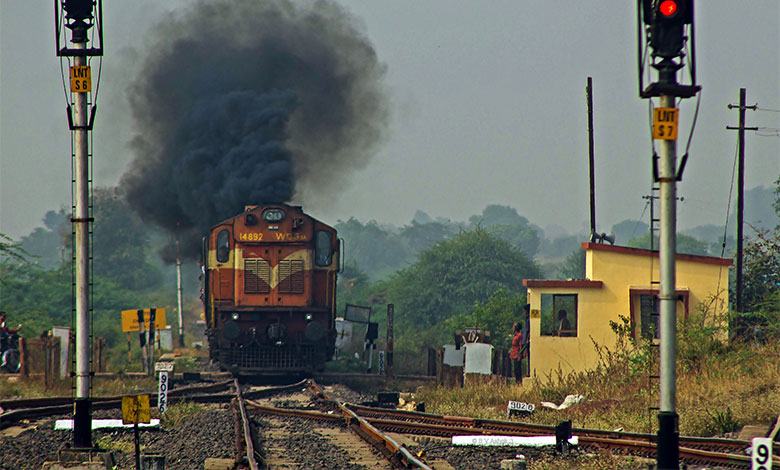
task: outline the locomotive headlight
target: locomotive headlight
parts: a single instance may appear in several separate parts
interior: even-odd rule
[[[306,321],[312,321],[313,317],[313,315],[309,313],[308,312],[305,316]]]
[[[231,316],[232,320],[237,321],[239,318],[239,313],[237,312],[233,312]]]
[[[282,221],[285,217],[285,212],[280,209],[266,209],[262,214],[263,219],[268,222],[278,222]]]

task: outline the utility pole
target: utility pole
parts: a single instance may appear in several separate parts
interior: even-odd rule
[[[177,256],[177,294],[178,316],[179,329],[178,334],[179,338],[178,339],[179,346],[183,348],[185,346],[184,339],[183,326],[182,295],[182,274],[181,270],[182,266],[182,258],[179,243],[179,236],[178,229],[181,223],[177,222],[176,242]]]
[[[74,205],[72,219],[74,235],[74,288],[76,361],[74,374],[75,384],[73,448],[92,448],[91,433],[91,335],[90,328],[91,296],[90,250],[92,225],[91,208],[90,152],[88,133],[92,128],[96,107],[89,104],[88,98],[92,90],[91,71],[86,57],[102,56],[102,4],[98,0],[97,11],[93,11],[94,4],[92,0],[66,0],[55,2],[55,32],[57,55],[73,57],[74,64],[70,69],[71,94],[75,95],[72,109],[69,100],[67,109],[69,125],[73,135],[73,199]],[[99,48],[87,48],[88,32],[96,23],[98,27],[98,38]],[[60,41],[66,42],[60,21],[60,16],[67,20],[64,27],[71,30],[72,48],[60,47]]]
[[[745,128],[745,109],[755,110],[758,105],[750,106],[746,106],[746,88],[740,88],[740,102],[738,106],[729,104],[728,109],[739,108],[739,127],[726,126],[728,130],[738,130],[738,179],[737,202],[737,219],[736,272],[736,302],[735,311],[741,313],[743,310],[743,234],[744,212],[744,136],[745,130],[758,130],[757,127]]]
[[[393,361],[394,347],[394,304],[387,304],[387,321],[386,344],[386,349],[387,353],[386,360],[386,377],[392,379],[394,376],[394,365]]]

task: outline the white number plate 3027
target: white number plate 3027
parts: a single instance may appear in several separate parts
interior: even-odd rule
[[[752,463],[751,470],[772,470],[772,438],[754,438],[752,441],[752,457],[751,459]]]

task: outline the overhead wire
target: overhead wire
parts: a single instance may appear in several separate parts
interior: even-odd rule
[[[652,200],[650,199],[646,202],[640,217],[634,225],[631,235],[629,239],[629,240],[633,239],[635,232],[646,212],[648,207]]]
[[[724,226],[724,230],[721,253],[720,257],[724,258],[727,240],[728,225],[730,214],[730,209],[732,200],[735,177],[739,151],[739,146],[738,142],[735,149],[734,164],[733,162],[732,175],[725,221]],[[720,286],[723,266],[720,264],[718,278],[718,286]]]
[[[100,81],[102,69],[102,55],[97,57],[99,62],[98,67],[98,72],[95,86],[95,90],[93,100],[93,106],[96,106],[99,91]],[[91,31],[92,36],[91,40],[94,45],[95,42],[95,35],[96,31],[103,27],[100,23],[101,19],[100,15],[95,15],[95,24]],[[89,57],[88,62],[91,62],[92,57]],[[102,42],[100,45],[101,49],[103,47]]]
[[[62,82],[64,94],[66,101],[67,105],[70,106],[70,94],[68,93],[66,81],[64,74],[63,64],[67,59],[68,65],[68,70],[70,70],[70,57],[66,56],[60,56],[60,66]],[[63,24],[64,20],[63,15],[59,15],[60,25],[59,23],[58,31],[63,31]],[[56,52],[59,54],[59,51]]]
[[[755,135],[763,137],[780,137],[780,128],[758,127],[756,131],[755,130]]]

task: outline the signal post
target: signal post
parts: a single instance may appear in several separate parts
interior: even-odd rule
[[[660,329],[660,401],[658,419],[657,466],[658,470],[679,470],[679,419],[676,409],[676,316],[677,303],[675,266],[676,246],[676,182],[681,179],[687,153],[683,157],[681,167],[677,170],[677,136],[679,112],[675,102],[676,98],[689,98],[695,96],[701,88],[695,84],[695,48],[693,24],[693,0],[639,0],[639,85],[640,97],[647,99],[658,98],[659,105],[653,112],[653,142],[658,141],[657,155],[653,155],[654,182],[659,185],[660,212],[660,287],[659,291]],[[643,44],[652,48],[651,66],[657,71],[657,80],[643,88]],[[677,72],[685,67],[683,50],[689,40],[691,45],[691,58],[689,65],[691,84],[684,85],[677,83]]]
[[[91,275],[90,271],[92,218],[91,211],[91,188],[89,133],[92,129],[96,108],[94,104],[90,107],[89,98],[92,91],[91,72],[88,57],[102,56],[102,0],[55,0],[55,29],[56,49],[58,57],[73,57],[73,64],[70,68],[70,93],[74,95],[72,107],[68,97],[67,115],[69,127],[73,134],[73,177],[73,212],[71,220],[73,227],[73,262],[76,364],[72,375],[75,381],[73,449],[92,449],[91,430],[91,330],[90,326],[91,300]],[[88,31],[97,25],[97,46],[88,47]],[[63,26],[71,31],[70,41],[74,47],[63,46],[68,42]]]

